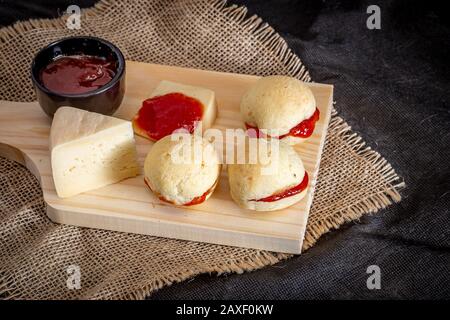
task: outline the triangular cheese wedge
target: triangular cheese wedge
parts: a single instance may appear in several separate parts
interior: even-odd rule
[[[139,174],[139,168],[132,126],[131,122],[71,107],[60,107],[54,116],[51,128],[50,139],[51,161],[54,182],[58,197],[69,197],[84,192],[102,187]]]

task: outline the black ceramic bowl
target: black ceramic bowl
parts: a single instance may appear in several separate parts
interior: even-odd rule
[[[74,37],[64,38],[48,45],[37,53],[32,63],[31,72],[32,81],[35,88],[38,102],[46,114],[52,117],[58,108],[62,106],[70,106],[107,115],[112,115],[119,107],[123,99],[125,88],[125,60],[120,50],[113,44],[105,40],[94,37],[82,36],[80,37]],[[85,93],[73,94],[55,93],[44,86],[40,79],[40,72],[44,68],[56,58],[60,56],[66,56],[68,55],[83,55],[94,56],[108,59],[116,63],[116,71],[114,77],[106,84],[97,89]]]

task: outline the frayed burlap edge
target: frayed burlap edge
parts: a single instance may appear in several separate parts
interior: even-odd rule
[[[337,115],[337,111],[333,107],[332,116],[328,130],[328,134],[335,134],[340,138],[345,141],[354,153],[371,164],[380,171],[383,179],[385,179],[387,184],[386,189],[378,193],[362,199],[358,202],[341,210],[321,221],[321,225],[312,225],[308,224],[302,250],[303,251],[313,246],[322,235],[334,229],[338,229],[340,225],[358,219],[365,214],[374,213],[381,209],[385,208],[394,202],[401,202],[400,190],[405,187],[405,184],[395,172],[391,165],[377,152],[368,147],[359,135],[351,131],[351,127],[342,118]]]
[[[24,21],[20,21],[13,24],[9,26],[4,27],[0,29],[0,45],[8,42],[8,41],[21,34],[32,30],[45,28],[46,29],[58,29],[66,26],[66,15],[61,16],[61,17],[53,19],[31,19]],[[94,7],[82,10],[83,16],[88,17],[95,17],[104,14],[112,5],[111,1],[107,0],[101,0],[95,4]]]
[[[210,0],[212,10],[218,10],[234,23],[238,24],[245,30],[262,43],[267,50],[275,54],[286,67],[290,75],[304,81],[310,82],[311,79],[307,70],[297,55],[291,51],[286,42],[272,27],[256,15],[247,17],[248,9],[244,6],[231,5],[227,6],[227,0]],[[0,45],[7,42],[22,33],[40,28],[51,29],[58,29],[66,26],[66,15],[59,18],[53,19],[32,19],[25,21],[21,21],[9,26],[0,29]],[[100,0],[93,8],[83,9],[83,15],[87,18],[92,18],[105,14],[112,5],[111,0]]]
[[[328,130],[329,134],[333,133],[346,142],[354,153],[373,165],[380,170],[380,173],[389,185],[384,191],[363,199],[353,205],[348,207],[321,221],[321,225],[308,225],[303,244],[302,251],[306,250],[314,245],[322,235],[334,229],[338,229],[343,224],[358,219],[365,214],[374,213],[381,209],[385,208],[394,202],[399,202],[401,199],[400,190],[405,187],[405,184],[395,172],[391,165],[377,152],[368,147],[359,135],[351,131],[351,127],[340,117],[337,115],[337,111],[333,107],[332,116]],[[250,258],[244,260],[240,259],[213,266],[206,272],[221,275],[227,273],[242,273],[245,271],[253,271],[269,265],[273,265],[294,255],[279,253],[276,257],[264,251],[259,251]],[[128,293],[124,295],[124,299],[143,299],[150,293],[167,285],[182,281],[200,274],[190,269],[190,273],[174,274],[161,280],[146,286],[136,292]]]
[[[16,297],[15,290],[13,284],[13,280],[11,276],[7,277],[4,272],[0,271],[0,300],[10,300],[15,298]]]
[[[221,275],[229,273],[236,273],[240,274],[244,272],[252,271],[260,269],[263,267],[274,264],[293,256],[288,254],[278,254],[276,258],[270,252],[261,251],[245,259],[240,259],[229,261],[213,266],[204,272],[200,272],[191,270],[176,274],[172,274],[145,286],[133,292],[126,293],[119,299],[130,299],[143,300],[156,290],[161,289],[162,287],[171,285],[174,283],[178,283],[201,274],[205,273]]]
[[[329,126],[329,133],[334,132],[349,145],[354,153],[372,164],[381,171],[382,176],[389,185],[386,189],[379,193],[366,198],[348,207],[321,221],[320,225],[308,225],[303,244],[303,251],[314,245],[321,236],[347,222],[360,218],[363,214],[375,212],[393,203],[402,200],[399,192],[405,185],[388,162],[377,152],[366,146],[361,137],[351,131],[351,127],[341,118],[337,114],[334,108]],[[273,28],[256,15],[247,17],[247,7],[234,5],[227,6],[227,0],[210,1],[212,9],[217,10],[229,18],[231,23],[236,23],[258,40],[269,51],[275,54],[286,67],[289,75],[310,83],[310,75],[298,56],[290,50],[286,42]],[[221,275],[227,273],[242,273],[246,271],[252,271],[284,260],[294,255],[279,253],[274,254],[263,251],[259,251],[247,259],[239,259],[218,264],[209,268],[206,272]],[[0,29],[0,46],[22,33],[39,28],[53,28],[57,29],[65,26],[65,16],[54,19],[33,19],[16,23]],[[143,299],[154,291],[168,285],[199,275],[201,272],[191,270],[187,272],[168,275],[133,292],[124,293],[121,299]],[[15,295],[13,281],[0,273],[0,298],[14,299]],[[82,10],[85,17],[94,17],[105,14],[108,9],[112,4],[109,0],[101,0],[92,8]]]

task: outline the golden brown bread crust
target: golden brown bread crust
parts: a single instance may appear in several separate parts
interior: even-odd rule
[[[291,188],[301,183],[305,174],[305,170],[301,159],[294,149],[289,145],[279,141],[279,156],[277,161],[274,157],[273,174],[264,174],[263,168],[268,169],[269,165],[264,165],[259,162],[255,164],[228,164],[228,172],[231,196],[236,203],[243,208],[260,211],[271,211],[285,208],[297,202],[303,198],[306,193],[306,190],[296,195],[272,202],[254,201],[253,200],[267,197]],[[259,143],[264,143],[265,139],[259,139]],[[249,148],[246,148],[247,153]]]
[[[177,205],[183,205],[190,202],[196,197],[201,196],[211,188],[214,190],[215,185],[219,177],[221,166],[216,152],[212,144],[208,142],[200,136],[188,135],[190,139],[184,139],[181,141],[172,141],[171,136],[166,136],[155,143],[146,157],[144,165],[144,171],[147,182],[156,195],[164,197],[164,199]],[[196,142],[203,152],[205,158],[201,161],[195,164],[193,155],[188,159],[190,163],[177,163],[173,161],[172,152],[177,152],[179,146],[186,144],[192,145]],[[211,191],[207,198],[213,193]]]
[[[289,133],[290,130],[304,120],[309,118],[313,115],[316,108],[316,102],[313,93],[304,83],[297,79],[285,76],[270,76],[264,77],[257,81],[255,85],[246,92],[241,101],[240,107],[243,120],[250,125],[257,127],[258,129],[277,130],[277,132],[268,133],[269,135],[275,137]],[[290,144],[296,144],[306,139],[295,137],[286,137],[285,140]]]

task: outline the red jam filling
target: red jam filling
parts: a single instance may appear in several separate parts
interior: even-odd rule
[[[72,56],[62,56],[57,58],[40,71],[40,81],[46,88],[56,93],[63,94],[81,94],[95,90],[105,85],[112,80],[116,72],[116,67],[114,62],[103,58],[93,56],[81,55],[76,55]]]
[[[308,176],[307,172],[305,170],[305,174],[303,179],[301,183],[294,187],[283,191],[279,193],[264,198],[251,200],[249,201],[264,202],[272,202],[301,193],[303,191],[307,188],[309,179]]]
[[[212,187],[206,191],[203,195],[199,196],[193,198],[190,202],[183,204],[183,206],[190,206],[199,204],[204,202],[209,194],[212,192],[217,183],[217,180]],[[162,196],[157,194],[157,193],[152,190],[147,180],[147,178],[144,178],[144,181],[149,189],[157,195],[160,200],[171,204],[175,204],[173,202],[166,199]]]
[[[316,108],[314,114],[309,118],[304,120],[294,127],[288,133],[275,138],[281,139],[290,136],[298,137],[303,138],[307,138],[311,136],[315,128],[315,123],[319,120],[320,114],[319,110],[320,109]],[[247,123],[245,123],[247,129],[252,129],[256,131],[255,136],[257,138],[267,136],[256,127],[252,126]]]
[[[198,100],[180,93],[171,93],[151,98],[144,101],[141,108],[133,120],[134,124],[146,134],[148,138],[156,141],[166,136],[171,134],[178,129],[183,128],[189,131],[189,133],[193,133],[195,128],[195,122],[201,120],[204,108],[202,103]]]

